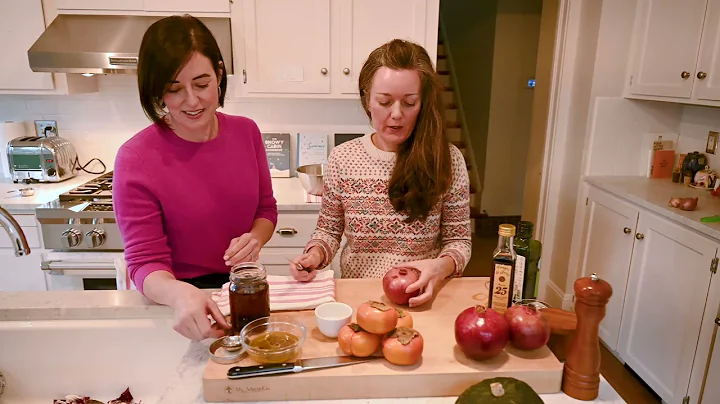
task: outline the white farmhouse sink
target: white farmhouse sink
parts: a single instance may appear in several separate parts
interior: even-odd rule
[[[98,320],[13,321],[0,322],[0,369],[6,380],[5,392],[0,398],[1,404],[51,404],[54,399],[70,394],[84,395],[104,402],[116,398],[128,387],[136,399],[148,404],[154,403],[162,395],[189,345],[189,341],[174,331],[171,319],[104,319]]]

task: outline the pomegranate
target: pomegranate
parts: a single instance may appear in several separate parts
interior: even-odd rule
[[[536,308],[523,305],[515,305],[506,310],[505,315],[510,331],[510,340],[513,346],[521,350],[534,350],[546,345],[549,340],[551,332],[551,328],[548,320]]]
[[[484,360],[492,358],[500,354],[508,342],[509,336],[509,327],[505,318],[492,308],[487,309],[481,305],[470,307],[461,312],[456,319],[455,324],[455,338],[457,343],[461,350],[468,358],[476,360]]]
[[[406,293],[405,291],[408,286],[416,282],[420,278],[418,273],[414,268],[394,267],[387,271],[383,278],[383,290],[388,299],[395,304],[402,305],[407,305],[410,298],[420,295],[420,290],[410,293]]]

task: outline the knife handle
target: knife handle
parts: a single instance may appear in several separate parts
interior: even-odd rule
[[[295,372],[295,363],[290,363],[274,364],[270,364],[251,366],[236,366],[229,369],[226,376],[230,379],[236,379],[277,374],[291,373]]]

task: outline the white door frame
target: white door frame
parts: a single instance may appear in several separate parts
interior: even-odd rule
[[[555,235],[558,230],[557,225],[559,200],[561,196],[562,176],[566,159],[566,144],[574,84],[576,47],[580,30],[580,13],[582,5],[579,0],[560,0],[554,50],[554,61],[550,93],[550,103],[546,131],[540,194],[537,217],[536,237],[543,242],[542,262],[538,290],[538,299],[548,301],[546,291],[548,284],[563,298],[563,308],[569,304],[572,294],[562,290],[565,285],[558,286],[550,281],[550,266],[555,248]]]

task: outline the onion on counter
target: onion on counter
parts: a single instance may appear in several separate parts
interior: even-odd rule
[[[675,198],[671,198],[668,204],[671,207],[679,208],[679,209],[687,211],[691,211],[696,210],[699,198],[698,197],[686,198],[679,198],[673,197]]]

